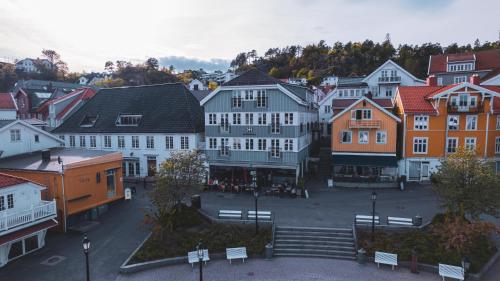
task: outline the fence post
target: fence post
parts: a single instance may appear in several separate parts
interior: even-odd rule
[[[35,221],[35,217],[34,206],[32,203],[31,208],[31,221]]]

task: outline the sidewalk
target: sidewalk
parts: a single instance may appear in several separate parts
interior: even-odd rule
[[[363,266],[359,265],[355,262],[351,261],[328,259],[298,258],[276,258],[271,261],[267,261],[262,259],[253,259],[247,260],[244,264],[240,261],[235,262],[231,265],[225,260],[210,261],[207,266],[203,267],[203,280],[231,281],[235,280],[242,281],[248,280],[271,281],[301,281],[305,280],[326,281],[385,281],[389,280],[408,281],[438,281],[442,279],[436,274],[422,272],[419,274],[413,274],[406,268],[396,268],[393,272],[389,266],[382,266],[379,270],[376,265],[371,263]],[[154,269],[129,275],[119,275],[115,281],[130,281],[167,280],[186,281],[198,280],[199,276],[198,266],[196,264],[193,270],[189,264],[173,266]]]

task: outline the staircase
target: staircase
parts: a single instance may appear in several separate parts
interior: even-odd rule
[[[274,256],[283,257],[307,257],[330,258],[355,260],[355,249],[352,229],[344,228],[325,228],[303,227],[282,227],[276,226],[274,250]]]
[[[318,178],[324,180],[328,179],[330,176],[332,172],[331,163],[332,165],[332,160],[331,149],[328,147],[321,147],[319,155],[320,161],[318,167]]]

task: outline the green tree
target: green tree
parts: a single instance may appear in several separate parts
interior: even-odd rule
[[[4,92],[8,91],[13,87],[16,82],[18,78],[15,69],[13,65],[8,63],[4,63],[0,62],[0,92]]]

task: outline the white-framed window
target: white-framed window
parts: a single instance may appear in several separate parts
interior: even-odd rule
[[[90,148],[96,148],[97,144],[96,146],[96,136],[91,136],[89,137],[90,141]]]
[[[257,93],[257,107],[267,107],[267,95],[265,90],[258,90]]]
[[[131,139],[132,146],[131,147],[135,149],[138,149],[140,146],[139,140],[139,136],[132,136]]]
[[[258,113],[258,124],[261,125],[266,125],[267,123],[267,114],[265,113]]]
[[[11,142],[16,142],[21,141],[21,134],[19,129],[12,129],[11,131],[10,129],[10,134]]]
[[[451,72],[468,71],[473,70],[473,63],[456,63],[454,64],[448,64],[448,71]]]
[[[209,141],[209,149],[217,149],[217,138],[210,138],[208,139]]]
[[[104,147],[107,148],[111,148],[111,136],[107,135],[105,136],[104,137]]]
[[[455,76],[454,79],[454,84],[466,82],[467,80],[467,76]]]
[[[86,138],[85,136],[81,136],[79,137],[80,143],[80,147],[86,147]]]
[[[330,105],[325,105],[324,108],[324,113],[330,113],[332,108],[332,106]]]
[[[284,151],[293,151],[293,139],[285,139],[284,142]]]
[[[213,113],[211,113],[207,116],[209,117],[209,121],[208,124],[211,125],[216,125],[217,123],[217,114]]]
[[[500,115],[497,115],[496,122],[496,130],[500,130]]]
[[[361,144],[367,144],[369,141],[369,132],[367,131],[359,131],[358,134],[358,143]]]
[[[237,125],[241,124],[241,114],[239,113],[233,113],[233,118],[232,123],[233,125]]]
[[[258,139],[258,150],[263,151],[267,150],[267,140],[265,139]]]
[[[293,124],[293,113],[285,113],[284,116],[284,123],[285,125],[289,125]]]
[[[341,143],[352,143],[352,131],[342,131],[341,134]]]
[[[447,138],[447,152],[450,153],[455,153],[457,151],[458,143],[458,138],[454,137],[450,138]]]
[[[271,113],[271,133],[280,133],[280,114],[278,113]]]
[[[181,136],[181,149],[185,150],[189,149],[189,137],[187,136]]]
[[[495,142],[495,152],[496,154],[500,154],[500,137],[496,137]]]
[[[245,124],[248,125],[253,125],[253,113],[245,113]]]
[[[372,114],[371,109],[356,109],[351,111],[351,119],[354,120],[369,120],[372,118]]]
[[[246,90],[245,93],[245,97],[244,99],[248,101],[253,100],[254,100],[254,97],[253,90]]]
[[[469,106],[472,107],[477,107],[477,97],[475,96],[470,96],[469,99]]]
[[[438,77],[437,80],[437,84],[438,86],[442,86],[443,84],[443,77]]]
[[[476,138],[465,138],[465,149],[475,151],[476,149]]]
[[[448,130],[454,130],[452,131],[459,130],[459,116],[457,115],[449,115],[448,118]]]
[[[376,143],[379,144],[386,144],[387,142],[387,132],[385,131],[377,131],[376,134]]]
[[[142,118],[142,115],[140,114],[120,114],[117,119],[115,124],[117,125],[115,126],[138,126]],[[97,118],[94,118],[93,120],[94,124]]]
[[[125,148],[125,136],[118,136],[117,139],[117,144],[118,148]]]
[[[417,137],[413,138],[413,153],[418,154],[427,154],[428,146],[428,138],[424,137]]]
[[[239,91],[234,91],[232,94],[232,107],[235,108],[241,108],[242,104],[242,99],[241,92]]]
[[[170,149],[174,149],[174,137],[172,136],[165,136],[165,149],[172,150]]]
[[[241,140],[238,138],[233,138],[233,150],[241,150]]]
[[[477,115],[467,115],[466,120],[466,130],[477,130]]]
[[[0,211],[4,211],[6,207],[5,206],[5,197],[4,195],[0,195]]]
[[[59,139],[63,140],[64,142],[65,140],[65,136],[63,135],[59,135]]]
[[[7,209],[13,209],[14,207],[14,195],[12,194],[8,194],[7,197]]]
[[[245,142],[245,149],[248,150],[253,150],[254,148],[254,140],[252,139],[246,139]]]
[[[280,157],[280,140],[278,139],[271,139],[271,157]]]
[[[72,136],[69,136],[69,146],[71,147],[75,147],[76,145],[76,137],[74,135],[70,135]]]
[[[146,136],[146,147],[149,149],[154,149],[154,136]]]
[[[416,115],[418,116],[414,116],[414,130],[428,130],[429,126],[429,116],[425,115]]]

